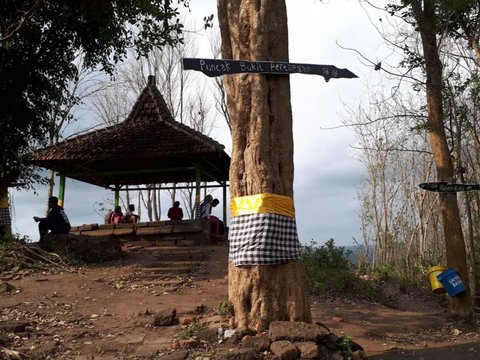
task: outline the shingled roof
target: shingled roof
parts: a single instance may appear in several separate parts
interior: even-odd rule
[[[227,181],[230,163],[230,158],[224,150],[224,146],[207,136],[173,119],[160,92],[156,86],[154,77],[150,76],[146,87],[141,93],[127,119],[116,125],[103,128],[60,142],[55,145],[40,149],[32,153],[29,160],[32,164],[49,169],[81,181],[104,187],[112,187],[116,185],[132,185],[195,182],[197,168],[201,169],[201,181]]]

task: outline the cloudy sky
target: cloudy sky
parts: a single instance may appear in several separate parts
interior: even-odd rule
[[[355,52],[342,49],[338,44],[346,48],[355,48],[367,57],[376,60],[383,57],[382,40],[372,24],[385,14],[375,13],[368,15],[357,0],[332,0],[325,2],[310,0],[287,0],[289,24],[290,62],[332,65],[342,68],[347,68],[358,75],[360,79],[332,79],[327,84],[321,76],[296,74],[291,76],[294,141],[295,180],[294,184],[295,204],[299,237],[304,244],[314,240],[320,244],[333,237],[339,245],[351,245],[354,238],[361,241],[358,203],[356,199],[356,190],[363,172],[362,166],[355,157],[351,147],[355,142],[354,134],[350,130],[337,127],[341,124],[340,117],[346,113],[346,107],[355,107],[366,98],[366,84],[377,81],[381,74],[365,63]],[[114,195],[110,191],[67,180],[65,208],[73,225],[103,222],[103,218],[95,211],[102,202],[111,203]],[[31,217],[44,214],[46,189],[38,186],[36,192],[12,191],[13,205],[13,232],[28,236],[35,241],[38,239],[36,226]],[[191,10],[188,17],[198,24],[202,23],[203,17],[216,12],[216,0],[191,1]],[[227,151],[231,151],[231,140],[224,124],[218,121],[211,136],[226,146]],[[207,36],[201,33],[198,37],[199,48],[198,57],[212,58]],[[164,201],[162,212],[164,219],[168,208],[168,201]],[[213,82],[210,78],[201,76],[199,82]]]

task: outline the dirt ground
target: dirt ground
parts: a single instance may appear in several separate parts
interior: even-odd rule
[[[167,354],[186,353],[188,326],[179,324],[171,326],[154,326],[156,314],[176,312],[176,316],[185,324],[201,309],[207,309],[206,322],[222,321],[211,311],[227,298],[227,246],[167,248],[136,244],[131,246],[124,259],[102,265],[56,268],[45,271],[12,273],[1,277],[0,300],[0,345],[11,350],[32,354],[39,359],[159,359]],[[477,332],[449,321],[444,311],[430,294],[398,295],[400,309],[391,309],[375,303],[342,299],[312,298],[313,322],[321,322],[337,335],[346,334],[363,347],[369,359],[385,360],[406,359],[480,359],[480,339]],[[210,344],[202,342],[188,358],[215,359],[215,341]]]

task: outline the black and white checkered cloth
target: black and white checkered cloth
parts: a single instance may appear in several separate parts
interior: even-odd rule
[[[251,265],[273,265],[287,262],[300,260],[300,243],[298,238],[295,219],[290,217],[276,214],[262,213],[262,214],[241,215],[232,218],[229,233],[229,239],[230,245],[229,258],[236,266]]]
[[[0,225],[9,225],[11,224],[11,220],[10,215],[9,208],[0,208]]]

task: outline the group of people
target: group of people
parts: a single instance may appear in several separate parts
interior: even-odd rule
[[[212,214],[212,209],[219,204],[219,200],[215,198],[215,199],[210,195],[206,195],[206,196],[200,205],[200,218],[209,220],[211,225],[211,233],[215,236],[223,236],[225,233],[225,227],[223,222],[217,217]],[[183,211],[180,207],[180,203],[177,201],[175,201],[172,206],[169,210],[167,215],[170,220],[177,222],[183,219]]]
[[[209,219],[211,228],[211,233],[215,236],[219,237],[225,235],[225,227],[223,222],[216,216],[212,215],[212,211],[214,207],[215,207],[219,204],[219,200],[217,198],[213,199],[212,195],[207,195],[204,199],[200,206],[200,217],[203,219]]]
[[[71,228],[70,222],[63,208],[58,203],[59,201],[57,197],[51,196],[48,201],[48,215],[43,218],[36,216],[33,217],[34,221],[39,223],[40,243],[41,248],[44,245],[45,237],[49,230],[52,234],[57,234],[68,233]],[[225,232],[225,228],[223,222],[217,217],[212,214],[212,209],[219,204],[219,200],[208,194],[200,205],[200,218],[209,220],[211,225],[211,233],[215,236],[222,236]],[[124,215],[120,206],[116,206],[114,211],[111,211],[106,217],[106,222],[110,224],[129,223],[137,223],[140,217],[134,213],[135,209],[134,204],[130,204],[126,213]],[[167,215],[170,220],[178,222],[182,220],[184,215],[179,201],[175,201],[169,210]]]
[[[107,214],[106,218],[106,222],[109,224],[130,223],[136,223],[138,222],[140,217],[134,213],[135,211],[135,205],[133,204],[128,205],[128,209],[124,215],[121,208],[121,206],[116,206],[114,210]]]

